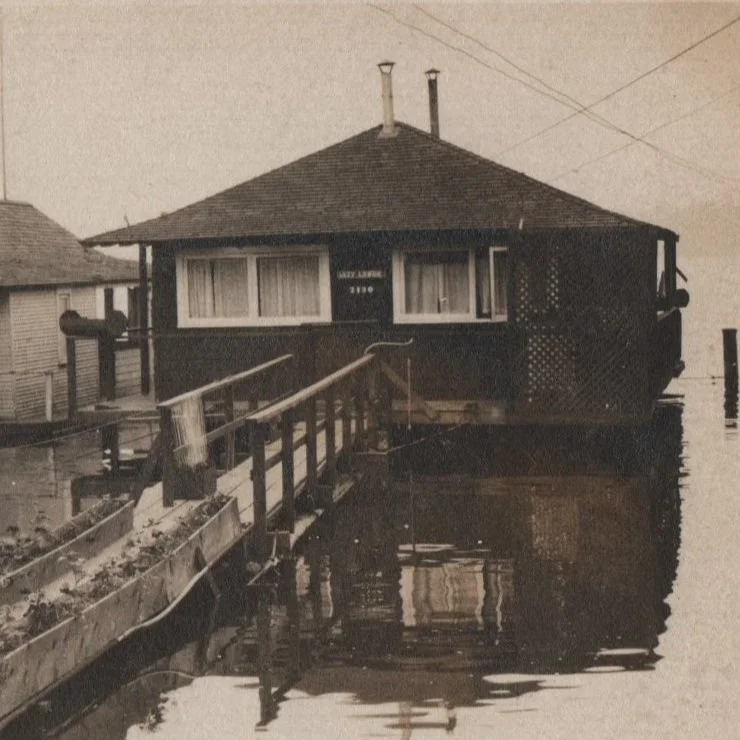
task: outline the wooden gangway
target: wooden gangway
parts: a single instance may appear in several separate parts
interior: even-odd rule
[[[72,617],[0,658],[0,727],[128,635],[164,617],[224,554],[243,541],[247,555],[264,570],[274,564],[276,549],[287,554],[298,539],[325,510],[351,490],[356,481],[346,464],[352,451],[363,450],[379,419],[378,361],[368,354],[303,389],[290,388],[292,355],[286,355],[159,404],[161,431],[132,495],[134,510],[130,528],[80,566],[90,576],[125,557],[133,539],[144,545],[174,530],[209,494],[220,493],[228,502],[165,560]],[[52,600],[69,591],[68,573],[44,585],[45,599]],[[7,606],[9,618],[22,615],[27,605],[21,599]],[[150,486],[146,479],[161,462],[162,480]],[[219,419],[213,428],[205,430],[204,418]],[[303,495],[305,502],[298,517],[295,500]],[[195,434],[181,432],[189,427],[202,430]],[[270,398],[263,395],[266,388],[272,389]],[[186,413],[199,418],[185,421]],[[79,565],[74,579],[80,581]]]

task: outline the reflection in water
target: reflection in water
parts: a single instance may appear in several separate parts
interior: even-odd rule
[[[456,709],[541,690],[569,690],[573,673],[651,669],[659,658],[655,651],[669,612],[666,601],[676,574],[680,532],[681,406],[661,406],[652,425],[635,439],[626,435],[584,434],[578,439],[525,435],[493,436],[477,446],[462,430],[414,448],[392,479],[357,492],[305,540],[296,561],[284,563],[276,578],[270,633],[273,650],[272,684],[280,689],[294,684],[310,696],[341,692],[369,704],[393,702],[400,708],[387,724],[409,735],[414,728],[455,729]],[[108,738],[125,737],[125,726],[157,724],[163,711],[160,693],[189,681],[192,675],[258,676],[259,660],[255,595],[232,589],[232,599],[223,603],[215,633],[195,641],[204,623],[192,604],[178,629],[146,635],[146,650],[135,640],[103,671],[110,681],[126,684],[60,735],[66,739],[86,736],[79,728],[104,728]],[[440,459],[464,461],[457,469],[440,465]],[[148,675],[132,683],[137,670]],[[256,694],[256,679],[246,681]]]

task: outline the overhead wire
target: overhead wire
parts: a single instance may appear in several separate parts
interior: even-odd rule
[[[603,96],[594,102],[582,107],[579,111],[569,115],[559,121],[555,122],[499,152],[497,156],[508,153],[536,138],[560,126],[578,115],[588,112],[593,108],[608,100],[675,61],[704,43],[722,33],[740,21],[740,15],[731,20],[669,58],[656,65]]]
[[[690,110],[678,117],[670,120],[652,128],[630,141],[582,163],[574,167],[564,171],[552,178],[548,178],[548,182],[551,183],[560,179],[568,174],[577,172],[584,168],[604,159],[612,155],[632,146],[637,143],[644,143],[645,138],[661,130],[673,125],[694,115],[729,96],[740,89],[740,85],[735,85],[718,96],[714,97],[697,107]]]
[[[522,73],[530,77],[556,94],[567,98],[569,103],[489,64],[467,50],[455,45],[377,5],[370,3],[372,7],[390,16],[393,20],[434,40],[453,50],[461,53],[492,71],[500,73],[532,90],[574,110],[572,114],[552,124],[509,147],[496,153],[495,157],[500,156],[536,138],[581,114],[603,127],[630,138],[632,143],[642,143],[674,164],[686,168],[707,178],[719,181],[723,184],[738,185],[740,181],[701,165],[668,151],[617,125],[600,115],[594,113],[590,109],[619,93],[674,61],[700,45],[721,33],[740,21],[740,15],[669,58],[617,88],[593,103],[585,106],[568,94],[550,85],[496,50],[467,33],[444,21],[418,6],[413,6],[430,18],[452,31],[476,43],[483,48],[495,54]],[[616,151],[627,147],[618,147]]]

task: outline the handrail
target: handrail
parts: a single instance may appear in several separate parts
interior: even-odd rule
[[[167,408],[171,408],[179,403],[189,399],[199,397],[211,392],[215,391],[242,381],[259,374],[277,365],[293,359],[293,354],[286,354],[245,371],[232,375],[223,378],[166,400],[157,405],[158,409]]]
[[[247,421],[252,424],[265,424],[274,421],[286,412],[297,408],[315,396],[324,391],[375,360],[375,355],[367,354],[331,374],[282,400],[268,406],[250,415]]]

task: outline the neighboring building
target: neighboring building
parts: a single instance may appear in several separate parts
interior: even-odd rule
[[[0,423],[48,421],[67,418],[67,345],[58,323],[60,314],[71,309],[88,318],[101,318],[101,297],[104,286],[119,291],[138,290],[138,265],[134,262],[116,259],[82,246],[72,234],[28,203],[0,201]],[[76,341],[77,401],[80,406],[98,401],[99,366],[97,341],[88,339]]]
[[[391,94],[384,95],[384,124],[178,211],[87,240],[94,245],[137,244],[152,246],[153,320],[156,395],[161,400],[288,351],[302,362],[301,381],[308,382],[355,358],[371,343],[415,340],[410,350],[395,350],[397,370],[406,378],[404,357],[412,358],[412,390],[437,410],[441,422],[511,423],[640,422],[650,417],[655,399],[680,367],[680,304],[685,298],[676,288],[675,232],[614,213],[469,152],[392,118]],[[390,71],[385,70],[384,90],[390,92]],[[392,365],[394,350],[385,350]]]

